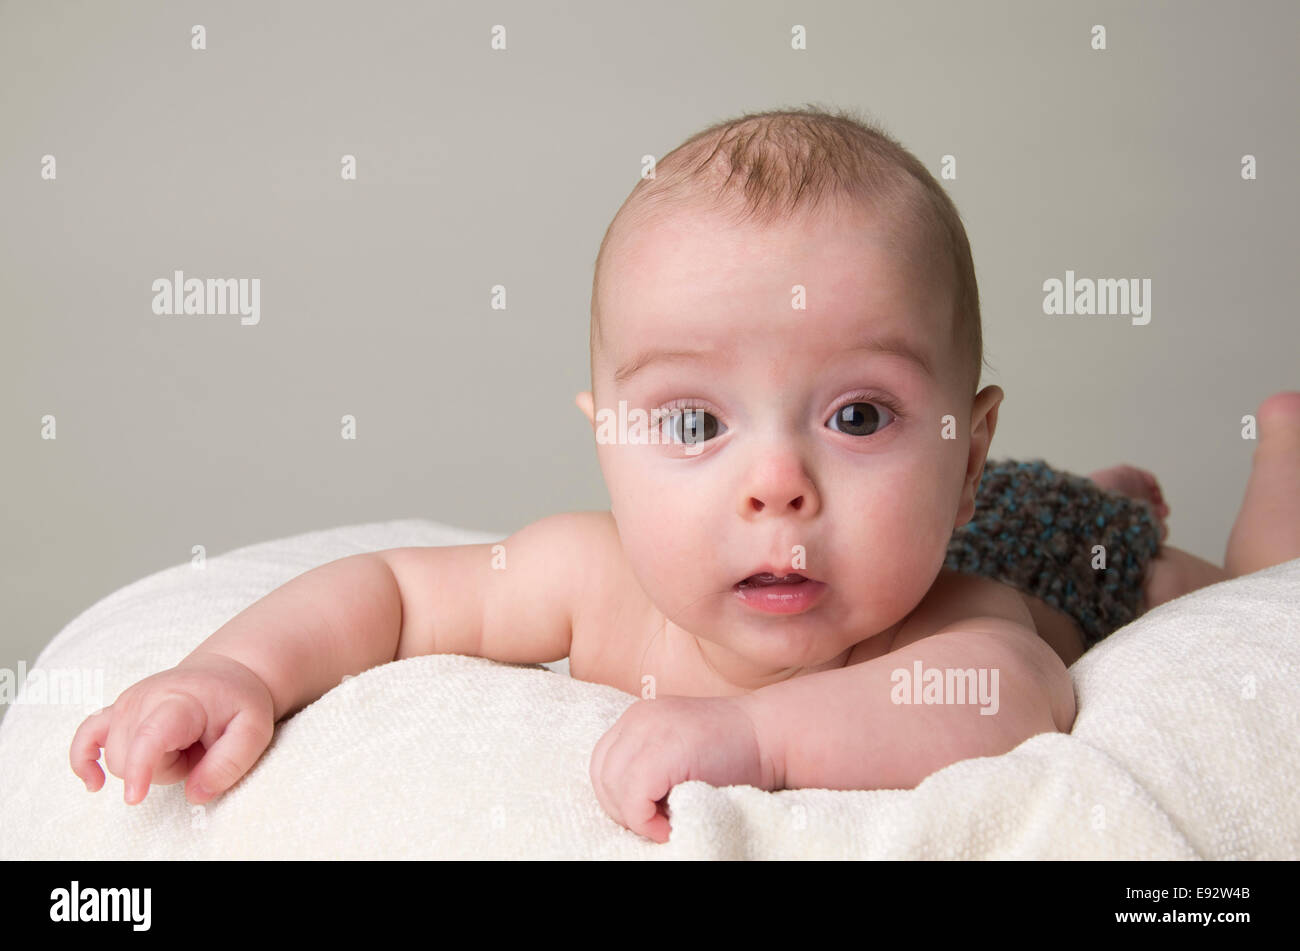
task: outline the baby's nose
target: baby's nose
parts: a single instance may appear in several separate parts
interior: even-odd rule
[[[752,495],[749,500],[752,511],[758,512],[767,509],[767,503],[762,499]],[[797,511],[803,507],[804,503],[804,495],[801,494],[789,500],[786,504],[786,508]]]
[[[820,504],[817,491],[802,462],[795,453],[790,453],[767,458],[750,469],[748,480],[741,487],[739,513],[742,518],[751,518],[760,513],[766,516],[798,514],[806,518],[815,514]]]

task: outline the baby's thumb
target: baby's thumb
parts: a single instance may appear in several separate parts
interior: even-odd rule
[[[191,803],[203,803],[231,787],[251,768],[270,742],[274,728],[271,722],[242,710],[226,726],[225,730],[206,751],[190,773],[186,787],[186,796]]]

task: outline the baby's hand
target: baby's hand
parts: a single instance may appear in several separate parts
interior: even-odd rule
[[[272,739],[274,728],[274,702],[270,690],[250,668],[216,653],[191,654],[174,668],[153,675],[127,688],[113,704],[87,718],[79,727],[70,746],[71,768],[91,792],[101,789],[105,778],[97,760],[102,746],[108,770],[125,781],[124,800],[129,805],[144,799],[151,783],[168,785],[189,777],[186,793],[191,803],[203,803],[232,786],[256,761]]]
[[[666,804],[667,795],[677,783],[698,779],[716,786],[749,785],[768,789],[772,784],[771,767],[765,766],[753,722],[746,711],[731,697],[704,698],[669,696],[633,703],[599,741],[592,754],[590,772],[597,798],[608,814],[620,824],[659,843],[667,842],[670,832]]]

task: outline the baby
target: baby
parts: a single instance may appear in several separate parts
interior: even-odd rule
[[[610,226],[597,257],[591,307],[591,389],[576,399],[593,428],[612,511],[560,514],[526,525],[503,543],[389,550],[347,557],[310,570],[243,610],[179,663],[132,686],[76,730],[70,765],[92,792],[103,786],[99,750],[132,805],[156,785],[188,779],[186,796],[199,804],[229,789],[260,758],[278,722],[364,669],[412,656],[453,652],[520,664],[569,659],[570,674],[640,696],[596,744],[589,766],[596,797],[615,822],[658,842],[668,839],[667,793],[683,780],[763,788],[906,789],[955,760],[1005,753],[1036,733],[1071,730],[1076,707],[1068,667],[1097,636],[1081,610],[1060,609],[1092,583],[1085,576],[1060,578],[1061,598],[945,566],[956,531],[998,500],[977,498],[1004,391],[978,388],[982,356],[978,295],[968,241],[954,206],[924,166],[891,138],[848,114],[808,109],[742,116],[692,136],[638,183]],[[1106,504],[1138,506],[1150,559],[1111,549],[1111,562],[1142,570],[1138,584],[1107,594],[1145,610],[1193,589],[1300,555],[1300,393],[1284,391],[1260,406],[1254,471],[1223,569],[1160,543],[1166,511],[1153,478],[1128,466],[1095,473],[1088,490]],[[1094,539],[1085,531],[1069,544],[1091,558]]]

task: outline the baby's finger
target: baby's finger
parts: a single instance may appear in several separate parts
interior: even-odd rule
[[[620,818],[613,799],[610,795],[601,776],[593,774],[592,781],[593,790],[601,807],[609,818],[620,825],[624,824]]]
[[[128,804],[138,803],[147,795],[154,772],[163,754],[173,751],[183,751],[202,736],[207,715],[201,704],[189,697],[172,697],[162,702],[138,724],[134,732],[123,769],[124,789],[124,801]]]
[[[655,810],[655,815],[641,826],[640,833],[660,844],[668,842],[670,837],[671,827],[668,819],[657,804],[651,805]]]
[[[614,726],[603,735],[594,748],[589,767],[589,772],[594,791],[601,806],[613,821],[623,824],[610,789],[608,779],[609,775],[606,764],[610,748],[618,738],[621,728]]]
[[[186,787],[186,795],[191,803],[200,804],[225,791],[234,784],[249,770],[269,744],[274,731],[273,723],[268,719],[241,711],[231,720],[215,743],[209,747],[191,772]]]
[[[598,741],[594,748],[589,763],[589,773],[593,782],[595,784],[602,774],[603,766],[609,746],[613,738],[611,732],[607,731]]]
[[[74,735],[70,749],[70,763],[74,774],[81,778],[89,791],[98,791],[104,783],[105,775],[98,763],[100,751],[106,742],[111,721],[111,707],[106,707],[87,718],[81,723]]]
[[[665,814],[666,804],[662,811],[658,802],[665,800],[672,787],[665,783],[661,765],[651,756],[646,756],[628,766],[623,798],[619,803],[625,826],[633,831],[660,843],[668,842],[670,827]]]

